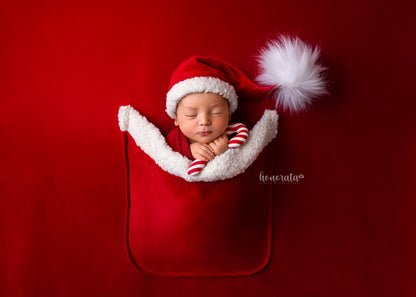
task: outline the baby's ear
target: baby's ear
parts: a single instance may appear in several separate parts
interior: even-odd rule
[[[176,118],[174,121],[174,125],[177,126],[180,124],[178,122]]]

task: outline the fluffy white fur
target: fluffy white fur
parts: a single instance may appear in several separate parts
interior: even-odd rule
[[[276,100],[276,107],[281,106],[285,110],[296,111],[303,111],[312,103],[313,99],[327,93],[325,80],[323,76],[323,72],[326,68],[317,63],[321,51],[317,47],[313,48],[296,37],[281,37],[277,40],[269,42],[266,46],[260,53],[258,60],[261,73],[257,78],[258,82],[263,85],[270,86],[275,86],[276,90],[274,95]]]
[[[211,77],[193,77],[180,82],[176,84],[171,88],[167,94],[166,107],[166,111],[171,118],[176,119],[176,107],[180,100],[187,95],[194,93],[203,93],[210,92],[215,93],[220,95],[229,101],[231,114],[236,110],[238,105],[236,92],[233,86],[228,83],[217,78]]]
[[[278,113],[274,110],[266,110],[263,115],[250,132],[249,137],[244,145],[238,148],[228,150],[211,161],[207,165],[199,175],[191,176],[187,175],[187,168],[191,164],[191,160],[172,150],[166,142],[165,138],[158,129],[136,110],[130,106],[122,106],[119,110],[119,123],[121,131],[127,131],[133,138],[138,146],[147,154],[164,170],[172,174],[191,182],[200,181],[204,181],[208,182],[213,181],[229,179],[245,171],[256,159],[267,144],[276,137],[277,133],[278,119]]]

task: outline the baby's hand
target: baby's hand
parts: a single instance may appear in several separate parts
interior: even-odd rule
[[[215,155],[219,155],[227,151],[228,147],[228,138],[225,133],[224,134],[215,139],[211,142],[210,141],[209,146],[214,153]]]
[[[198,159],[204,161],[208,161],[212,160],[215,156],[214,153],[208,144],[204,144],[199,142],[195,142],[190,144],[190,148],[192,156],[196,159]]]

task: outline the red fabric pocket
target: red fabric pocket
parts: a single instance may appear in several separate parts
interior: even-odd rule
[[[272,164],[272,145],[266,146],[255,161],[241,174],[229,179],[212,182],[189,182],[165,171],[137,145],[129,133],[125,132],[125,149],[127,168],[128,205],[126,223],[126,241],[129,257],[134,266],[144,272],[162,276],[237,276],[253,274],[264,268],[270,259],[271,245],[271,211],[272,185],[261,183],[259,176],[261,172],[270,172]]]

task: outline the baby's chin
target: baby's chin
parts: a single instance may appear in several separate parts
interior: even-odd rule
[[[192,139],[192,142],[199,142],[204,144],[208,144],[214,140],[215,139],[219,137],[217,136],[211,136],[211,134],[208,138],[208,136],[206,137],[199,137]]]
[[[200,139],[198,140],[193,140],[193,142],[197,142],[205,144],[209,144],[211,142],[213,142],[211,141],[215,139]]]

